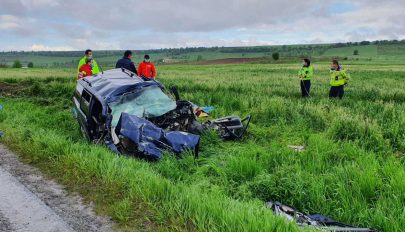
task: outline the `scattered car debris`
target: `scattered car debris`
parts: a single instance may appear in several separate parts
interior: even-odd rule
[[[213,111],[214,109],[215,111],[215,107],[209,106],[207,107],[201,107],[201,108],[204,112],[209,113]]]
[[[84,137],[90,141],[97,144],[103,143],[116,153],[134,155],[153,160],[161,160],[164,149],[177,154],[185,150],[192,150],[197,157],[200,138],[199,134],[210,129],[216,130],[223,140],[241,139],[247,130],[251,119],[250,116],[242,120],[238,117],[228,117],[202,123],[198,122],[196,113],[191,102],[185,100],[181,100],[176,87],[170,87],[171,93],[166,93],[166,88],[156,80],[144,80],[126,69],[113,69],[91,77],[84,78],[78,81],[73,99],[74,107],[72,112],[79,124]],[[215,108],[211,107],[197,107],[207,115]]]
[[[210,112],[212,112],[215,108],[211,106],[207,107],[200,107],[197,105],[193,103],[192,102],[193,111],[196,116],[197,117],[201,118],[208,117]]]
[[[266,206],[272,210],[274,214],[285,218],[290,221],[295,222],[299,227],[306,228],[315,229],[325,231],[344,232],[348,231],[357,232],[377,232],[377,230],[369,228],[362,228],[356,227],[338,222],[333,219],[327,217],[319,214],[309,215],[304,214],[289,206],[282,204],[278,202],[267,202]]]
[[[221,138],[225,140],[230,140],[241,139],[244,135],[248,128],[251,120],[251,116],[246,117],[242,121],[239,117],[233,116],[229,116],[231,117],[226,117],[207,122],[205,125],[218,131]],[[244,127],[243,122],[247,122],[246,123]]]
[[[297,152],[301,152],[304,151],[305,147],[301,145],[289,145],[287,146]]]
[[[206,112],[202,110],[204,109],[200,108],[193,108],[193,111],[196,116],[200,118],[210,117],[208,116],[210,115]]]

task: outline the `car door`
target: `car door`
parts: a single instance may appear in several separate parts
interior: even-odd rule
[[[90,126],[91,128],[92,124],[90,120],[91,117],[89,116],[90,110],[90,104],[92,99],[92,95],[85,89],[83,89],[80,99],[80,108],[78,116],[78,120],[81,127],[81,130],[84,136],[90,141],[92,140],[92,136]]]

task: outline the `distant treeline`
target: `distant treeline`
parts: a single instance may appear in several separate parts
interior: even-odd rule
[[[156,53],[181,54],[193,52],[211,52],[234,53],[271,53],[275,52],[288,53],[293,53],[292,55],[299,53],[314,53],[312,52],[321,53],[331,48],[337,48],[355,46],[372,45],[370,44],[379,45],[401,44],[405,44],[405,40],[397,41],[399,40],[379,40],[377,41],[348,42],[346,43],[324,44],[295,45],[264,46],[237,47],[196,47],[176,48],[156,49],[144,51],[138,51],[143,53],[146,52],[152,53]]]
[[[240,47],[196,47],[174,48],[169,48],[146,50],[136,50],[135,52],[139,54],[149,53],[152,54],[163,53],[167,55],[178,55],[186,53],[199,52],[209,52],[232,53],[270,53],[279,52],[283,54],[294,55],[300,55],[304,54],[309,55],[322,55],[327,50],[331,48],[336,48],[367,45],[382,45],[405,44],[405,40],[379,40],[375,41],[371,41],[353,42],[328,44],[297,45],[264,46]],[[5,55],[28,55],[30,54],[39,56],[56,57],[73,57],[75,58],[83,56],[83,51],[2,51],[0,54]],[[101,50],[97,52],[97,57],[101,57],[122,56],[124,50]]]

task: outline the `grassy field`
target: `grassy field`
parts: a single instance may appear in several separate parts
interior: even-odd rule
[[[264,207],[264,202],[271,200],[291,205],[306,213],[320,213],[349,224],[376,228],[382,231],[405,231],[405,67],[401,65],[360,64],[355,62],[344,66],[350,70],[353,81],[347,86],[345,99],[341,101],[332,101],[327,98],[328,88],[328,63],[315,64],[312,99],[301,99],[296,74],[299,66],[290,64],[194,65],[167,65],[158,67],[158,79],[168,86],[176,84],[183,99],[188,99],[199,105],[216,107],[212,118],[230,115],[254,116],[248,135],[240,142],[222,142],[215,133],[203,134],[200,157],[195,160],[189,153],[181,160],[172,159],[170,153],[160,163],[149,163],[132,158],[116,156],[106,148],[87,144],[81,136],[77,124],[71,114],[71,98],[75,84],[75,70],[69,69],[0,69],[0,104],[4,106],[0,113],[0,127],[6,134],[0,141],[19,152],[25,161],[39,167],[46,173],[65,185],[72,191],[80,192],[88,201],[94,201],[99,212],[110,215],[128,230],[227,231],[296,231],[296,227],[275,216]],[[287,145],[304,145],[305,151],[298,153],[290,149]]]
[[[248,58],[267,57],[271,57],[271,54],[267,53],[231,53],[209,52],[188,52],[174,55],[168,55],[163,53],[151,54],[152,59],[154,62],[165,59],[167,63],[180,62],[196,62],[200,56],[201,61],[221,59],[234,58]],[[3,63],[11,67],[15,60],[20,60],[25,67],[29,62],[33,62],[38,67],[42,67],[46,66],[49,67],[65,65],[66,66],[75,66],[78,62],[81,57],[76,56],[60,57],[43,56],[39,56],[35,54],[27,54],[21,55],[15,54],[7,56],[0,53],[0,64]],[[123,54],[118,55],[103,57],[97,57],[97,52],[95,52],[95,57],[96,61],[104,66],[107,65],[111,66],[115,64],[117,60],[121,58]],[[138,63],[142,61],[144,54],[142,53],[137,53],[133,58],[134,62]]]
[[[324,54],[324,55],[329,56],[351,57],[375,57],[376,57],[378,53],[377,54],[378,46],[376,45],[364,45],[366,46],[349,47],[339,48],[335,48],[327,50]],[[358,50],[359,54],[358,56],[354,56],[353,54],[354,50]]]
[[[265,63],[269,63],[273,62],[272,53],[279,52],[282,63],[291,62],[295,62],[296,58],[303,56],[310,57],[313,59],[330,59],[333,57],[338,57],[350,60],[350,62],[364,63],[365,60],[368,65],[372,60],[377,64],[401,64],[405,63],[405,43],[399,43],[397,44],[348,45],[337,46],[334,44],[312,45],[296,45],[274,46],[219,48],[203,48],[194,50],[190,48],[159,50],[145,51],[134,51],[133,61],[137,63],[141,62],[145,53],[150,54],[152,61],[163,63],[193,63],[198,62],[202,63],[213,60],[234,59],[242,59],[263,58]],[[78,61],[83,55],[82,51],[68,52],[0,52],[0,65],[6,65],[11,66],[15,60],[19,60],[25,67],[29,62],[33,62],[35,67],[69,68],[77,66]],[[123,56],[123,51],[94,51],[94,58],[103,66],[113,66],[119,58]],[[354,50],[358,50],[359,55],[353,55]]]
[[[365,45],[363,46],[355,46],[339,48],[335,48],[327,50],[323,55],[329,57],[346,57],[350,60],[359,60],[360,63],[365,63],[362,61],[366,61],[366,64],[371,62],[377,65],[386,64],[390,65],[395,64],[401,64],[405,63],[405,45]],[[356,49],[359,53],[358,55],[353,55]]]

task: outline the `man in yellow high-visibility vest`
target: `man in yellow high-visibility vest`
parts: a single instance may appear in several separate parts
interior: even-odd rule
[[[331,88],[329,93],[329,97],[332,98],[337,98],[342,99],[344,94],[344,86],[347,85],[348,81],[349,81],[350,77],[349,73],[344,68],[340,66],[338,61],[337,60],[333,60],[331,65],[330,76],[330,82]]]
[[[92,57],[93,51],[91,49],[87,49],[85,52],[85,55],[79,62],[77,70],[78,74],[80,72],[79,69],[85,64],[87,59],[92,59],[93,63],[92,71],[92,75],[97,75],[100,71],[99,67],[97,63]]]

